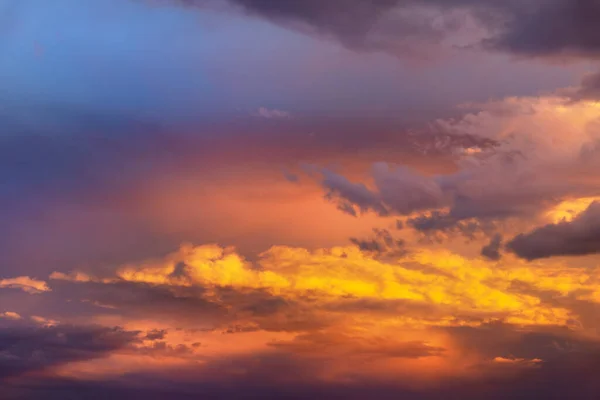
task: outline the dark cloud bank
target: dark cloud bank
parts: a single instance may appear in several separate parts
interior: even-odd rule
[[[600,57],[600,32],[597,28],[597,22],[600,18],[600,3],[594,0],[395,0],[293,0],[289,1],[267,0],[228,0],[233,4],[241,6],[247,12],[280,23],[294,25],[299,23],[307,25],[318,33],[333,37],[349,47],[371,50],[393,49],[399,39],[439,41],[447,32],[457,29],[465,20],[448,13],[458,10],[466,11],[490,32],[490,36],[479,43],[484,47],[525,56],[574,56],[594,58]],[[419,7],[428,7],[440,10],[448,15],[443,24],[435,24],[433,19],[414,12]],[[202,4],[195,0],[185,0],[186,4]]]
[[[20,375],[29,372],[40,371],[47,368],[72,362],[90,360],[106,356],[113,352],[124,348],[138,341],[138,332],[126,331],[120,328],[111,328],[96,326],[75,326],[69,325],[47,326],[38,326],[18,322],[7,325],[0,323],[0,383],[7,378]]]

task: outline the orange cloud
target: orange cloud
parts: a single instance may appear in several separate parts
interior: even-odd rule
[[[25,276],[15,278],[5,279],[0,280],[0,288],[15,288],[20,289],[26,292],[33,294],[50,291],[50,288],[48,287],[46,282],[38,280]]]
[[[8,311],[6,312],[0,313],[0,318],[2,318],[14,320],[18,320],[22,318],[18,313]]]

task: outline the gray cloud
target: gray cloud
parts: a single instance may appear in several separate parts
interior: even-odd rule
[[[372,168],[372,175],[377,191],[372,191],[363,184],[350,182],[347,178],[327,170],[322,170],[323,178],[322,184],[328,191],[326,198],[338,202],[338,208],[352,215],[356,215],[355,205],[362,212],[372,211],[381,216],[387,216],[391,214],[407,215],[415,211],[441,207],[445,202],[443,191],[435,180],[425,177],[406,167],[401,166],[392,168],[386,163],[375,163]]]
[[[399,256],[405,254],[404,241],[400,239],[395,239],[388,230],[382,229],[374,229],[374,238],[365,239],[351,238],[350,241],[362,251],[374,254],[379,256],[383,255],[394,256]]]
[[[487,45],[521,55],[530,56],[579,56],[593,58],[600,58],[600,32],[597,28],[597,24],[600,19],[600,3],[594,0],[532,0],[513,3],[506,13],[502,33],[496,37],[487,41]]]
[[[411,218],[407,224],[422,232],[446,231],[459,231],[470,238],[479,231],[488,232],[494,225],[489,225],[490,221],[518,216],[530,217],[539,213],[541,207],[551,204],[554,198],[563,196],[574,189],[572,184],[554,179],[528,167],[527,160],[523,161],[504,160],[502,156],[493,155],[483,162],[468,165],[458,172],[446,175],[428,176],[402,166],[392,166],[385,163],[377,163],[373,165],[371,175],[374,187],[372,189],[361,183],[355,183],[340,175],[327,170],[322,171],[324,177],[322,184],[328,192],[326,197],[338,204],[338,208],[352,215],[357,215],[357,209],[362,213],[371,211],[381,216],[398,215],[405,216],[413,213],[434,210],[448,206],[449,212],[438,212]],[[474,223],[467,221],[476,218],[484,221],[488,224]],[[489,185],[489,181],[495,181],[496,185]]]
[[[550,224],[536,229],[528,233],[518,235],[507,244],[508,248],[520,257],[531,260],[556,256],[574,256],[600,253],[600,202],[594,202],[586,210],[571,221],[565,221],[555,224]]]
[[[357,216],[355,205],[362,212],[372,210],[381,215],[387,215],[388,212],[379,197],[371,191],[365,185],[358,183],[354,183],[343,176],[328,170],[322,170],[323,177],[322,184],[328,191],[325,197],[330,200],[337,201],[338,209],[350,215]]]
[[[163,340],[168,332],[165,330],[160,330],[154,329],[156,330],[151,330],[146,333],[146,339],[154,341],[155,340]]]
[[[495,229],[495,225],[492,221],[483,219],[469,218],[465,220],[458,216],[453,215],[452,211],[448,213],[437,211],[433,211],[429,213],[407,219],[407,225],[421,233],[428,239],[439,242],[443,241],[448,234],[461,235],[469,240],[473,240],[482,234],[489,236]]]
[[[496,234],[490,241],[487,245],[482,248],[481,252],[482,256],[483,256],[491,260],[495,260],[495,261],[499,260],[502,256],[500,252],[501,247],[502,243],[502,237],[500,234]]]

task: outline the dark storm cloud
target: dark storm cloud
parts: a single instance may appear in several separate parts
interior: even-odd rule
[[[555,224],[550,224],[536,229],[528,233],[518,235],[507,244],[508,248],[520,257],[531,260],[556,256],[579,256],[600,253],[600,202],[593,202],[586,210],[571,221],[565,221]]]
[[[528,56],[549,56],[564,55],[596,58],[600,56],[600,33],[597,28],[597,22],[600,18],[600,4],[593,0],[524,0],[520,1],[490,0],[479,1],[467,0],[330,0],[326,1],[310,0],[295,0],[282,2],[275,0],[229,0],[250,13],[272,20],[293,25],[298,22],[306,24],[319,33],[332,36],[345,45],[353,48],[373,50],[398,50],[400,41],[407,40],[416,43],[420,41],[438,42],[448,33],[458,29],[465,22],[464,18],[452,17],[451,11],[460,9],[469,11],[473,18],[489,31],[490,37],[482,41],[483,47]],[[442,25],[432,17],[426,18],[415,11],[416,7],[433,7],[442,10],[444,17]],[[195,0],[189,0],[187,4],[197,4]]]
[[[57,365],[61,365],[72,362],[88,360],[103,357],[114,351],[125,348],[138,341],[138,332],[124,330],[120,328],[111,328],[95,326],[79,326],[63,325],[42,327],[29,325],[22,323],[7,324],[3,323],[0,326],[0,380],[27,372],[40,370]]]
[[[493,39],[489,40],[487,44],[499,49],[509,51],[516,54],[528,56],[580,56],[597,59],[600,55],[600,31],[597,24],[600,19],[600,3],[595,0],[537,0],[513,3],[512,7],[508,10],[502,33]]]
[[[235,4],[240,6],[249,13],[258,15],[276,22],[293,25],[299,23],[305,24],[317,33],[333,37],[349,48],[365,50],[382,50],[405,51],[410,49],[400,42],[405,38],[417,42],[421,40],[438,41],[442,39],[446,31],[450,31],[457,27],[458,21],[449,18],[441,24],[435,25],[432,18],[411,14],[392,13],[398,7],[414,7],[419,2],[400,0],[329,0],[324,2],[316,0],[300,1],[293,0],[284,2],[265,0],[230,0]]]

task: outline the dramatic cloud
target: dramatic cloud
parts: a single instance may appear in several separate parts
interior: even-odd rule
[[[113,306],[116,313],[132,309],[142,313],[150,313],[156,318],[168,318],[170,314],[162,312],[159,304],[180,303],[181,311],[173,310],[171,316],[185,317],[188,312],[202,312],[206,327],[224,324],[240,324],[269,330],[304,329],[327,326],[339,320],[335,315],[338,311],[349,310],[368,312],[379,307],[372,303],[377,300],[383,309],[398,310],[400,300],[409,302],[403,312],[416,322],[418,313],[410,313],[410,309],[420,310],[424,307],[441,307],[443,313],[453,313],[455,318],[475,312],[472,318],[491,316],[535,324],[562,324],[567,322],[565,310],[538,307],[538,300],[529,296],[505,291],[511,280],[517,278],[530,283],[533,278],[527,270],[502,271],[494,269],[481,260],[469,260],[453,254],[422,251],[381,259],[370,251],[363,252],[355,247],[323,249],[312,252],[299,248],[275,247],[262,254],[254,265],[229,249],[213,246],[184,247],[164,259],[126,266],[115,271],[115,276],[103,278],[91,277],[84,279],[55,274],[55,278],[70,279],[79,291],[69,288],[68,280],[63,283],[70,296],[83,297]],[[421,323],[434,324],[438,316],[430,312]],[[329,312],[320,315],[313,309],[316,302]],[[379,237],[385,245],[387,235],[383,232]],[[134,299],[144,299],[143,304],[130,303]],[[151,296],[162,296],[160,302],[151,300]]]
[[[112,0],[89,2],[76,0],[0,0],[0,74],[3,78],[0,109],[0,396],[3,400],[70,399],[326,399],[487,400],[568,398],[596,400],[600,391],[600,108],[600,77],[590,64],[600,59],[599,6],[592,0]]]
[[[421,397],[427,394],[426,383],[433,378],[440,386],[448,379],[473,382],[473,368],[478,369],[478,382],[490,379],[512,379],[583,354],[595,354],[600,342],[581,336],[581,325],[590,330],[600,326],[588,318],[588,308],[598,304],[600,276],[596,270],[565,270],[551,264],[542,269],[512,259],[508,268],[500,263],[492,265],[480,258],[468,259],[448,252],[416,251],[380,258],[396,245],[390,231],[375,231],[376,250],[365,241],[363,250],[355,246],[311,251],[301,248],[273,247],[252,263],[231,249],[213,245],[187,246],[161,259],[153,259],[106,269],[98,277],[82,272],[53,274],[53,292],[44,293],[46,303],[69,299],[52,317],[61,319],[80,318],[123,324],[125,329],[93,328],[89,334],[116,339],[93,339],[96,347],[87,351],[88,338],[71,360],[71,345],[60,355],[43,358],[63,360],[29,364],[19,368],[7,368],[5,374],[15,375],[43,369],[71,379],[93,373],[97,382],[120,374],[125,377],[118,392],[137,385],[136,376],[154,377],[164,390],[172,378],[174,394],[180,392],[175,382],[184,382],[190,393],[203,393],[203,386],[238,378],[237,382],[268,383],[269,391],[302,382],[309,387],[324,382],[335,394],[338,381],[359,387],[365,382],[376,381],[379,387],[390,385],[391,394],[409,392]],[[51,332],[26,347],[41,353],[54,338],[87,329],[40,321],[35,327],[27,326],[19,335],[27,337],[24,332]],[[463,392],[467,399],[474,388],[470,387]],[[440,394],[432,391],[432,400]],[[410,382],[420,382],[416,388]]]
[[[574,256],[600,253],[600,202],[594,202],[583,212],[571,221],[565,221],[555,224],[550,224],[536,229],[528,233],[520,234],[508,243],[507,247],[521,257],[530,260],[554,256]]]
[[[506,1],[487,0],[483,1],[461,0],[442,1],[438,0],[417,1],[413,0],[357,0],[320,2],[315,0],[301,2],[291,1],[284,4],[276,1],[250,0],[230,0],[230,2],[239,5],[249,12],[293,27],[300,23],[308,25],[318,33],[334,37],[347,46],[360,49],[381,50],[406,53],[421,43],[442,43],[445,38],[466,31],[471,44],[481,43],[486,47],[527,56],[575,56],[595,58],[600,57],[600,39],[595,24],[600,15],[600,6],[593,1],[583,0],[540,0]],[[343,14],[338,13],[340,9],[344,10]]]
[[[578,56],[596,59],[600,56],[600,35],[596,27],[596,22],[600,17],[600,4],[593,0],[531,0],[520,2],[507,2],[512,3],[507,13],[502,32],[498,37],[488,40],[490,44],[500,49],[507,50],[516,54],[530,56]]]

